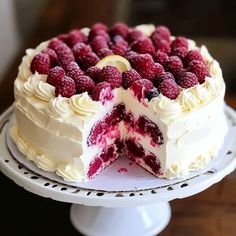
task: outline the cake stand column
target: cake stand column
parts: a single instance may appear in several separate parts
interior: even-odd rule
[[[76,204],[72,204],[70,214],[71,221],[74,227],[80,232],[88,236],[129,236],[133,235],[138,236],[151,236],[155,235],[159,233],[166,227],[170,220],[171,215],[171,211],[170,206],[168,202],[158,202],[151,205],[147,205],[132,207],[120,207],[114,208],[100,207],[88,206]]]

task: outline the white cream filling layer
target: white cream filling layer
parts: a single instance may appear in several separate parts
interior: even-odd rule
[[[144,115],[157,124],[164,137],[164,144],[158,148],[150,145],[150,138],[135,134],[144,148],[155,154],[160,160],[164,178],[173,178],[185,175],[190,171],[204,167],[212,157],[216,155],[223,142],[227,129],[223,106],[223,98],[225,90],[225,86],[219,64],[210,55],[203,45],[200,50],[209,68],[212,78],[207,78],[205,83],[182,91],[176,100],[171,100],[161,95],[149,102],[145,99],[142,106],[134,96],[132,91],[119,88],[114,91],[114,100],[103,105],[101,103],[92,101],[88,94],[75,95],[70,98],[55,97],[54,87],[46,83],[46,75],[32,74],[29,68],[33,57],[40,51],[48,45],[46,41],[34,49],[28,49],[19,68],[19,73],[14,86],[16,103],[15,107],[16,123],[12,130],[12,136],[20,151],[29,159],[33,161],[41,168],[46,171],[55,171],[66,180],[73,181],[82,181],[87,180],[87,173],[89,165],[95,155],[102,150],[98,146],[88,147],[87,138],[93,125],[111,111],[116,104],[122,103],[137,117]],[[196,48],[194,41],[189,41],[191,48]],[[150,26],[145,34],[150,34],[153,27]],[[122,136],[127,135],[124,128]]]

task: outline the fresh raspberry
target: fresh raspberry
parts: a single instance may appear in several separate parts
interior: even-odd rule
[[[109,42],[111,40],[109,35],[105,30],[99,29],[92,29],[89,34],[88,39],[89,37],[89,41],[92,41],[93,38],[97,36],[101,36],[107,41],[105,42]]]
[[[65,67],[66,75],[70,77],[74,80],[76,81],[78,77],[84,74],[84,73],[80,68],[76,62],[72,62],[70,63]]]
[[[100,22],[96,23],[91,27],[91,30],[101,30],[108,31],[108,27],[103,23]]]
[[[163,74],[164,70],[163,66],[161,64],[157,63],[155,63],[155,76],[157,76],[157,77]]]
[[[54,50],[55,50],[55,48],[64,43],[63,42],[63,41],[57,38],[54,38],[50,40],[48,46],[48,48],[50,48]]]
[[[82,69],[87,70],[89,67],[94,66],[96,65],[99,60],[98,56],[95,53],[91,52],[79,58],[79,60],[77,60],[77,61],[81,67]]]
[[[107,82],[103,81],[105,82],[98,83],[97,86],[96,84],[91,94],[91,96],[94,101],[99,101],[107,99],[105,98],[107,97],[109,101],[109,98],[107,96],[111,96],[111,85]]]
[[[110,47],[110,48],[113,52],[114,54],[118,55],[123,56],[125,55],[127,51],[127,47],[121,42],[116,42],[118,43],[112,43]]]
[[[87,91],[88,93],[92,92],[92,91],[94,88],[95,84],[93,80],[88,76],[84,75],[80,75],[80,77],[79,75],[75,81],[77,94],[78,92],[79,94]]]
[[[46,82],[54,86],[56,86],[57,82],[58,84],[58,80],[59,80],[65,76],[66,74],[63,68],[58,66],[57,66],[53,68],[49,71],[49,72]]]
[[[154,86],[158,88],[161,82],[163,82],[165,80],[170,79],[175,80],[174,76],[169,72],[164,72],[158,77],[154,78],[153,82]]]
[[[125,23],[119,22],[115,24],[114,24],[112,28],[111,28],[109,33],[113,36],[117,35],[121,35],[124,39],[128,36],[129,30],[129,28]]]
[[[171,34],[168,28],[164,26],[159,25],[161,26],[156,27],[155,31],[152,33],[151,38],[154,37],[158,37],[159,39],[163,39],[167,41],[168,42],[170,42],[170,38]]]
[[[172,49],[178,47],[184,47],[188,49],[188,42],[186,37],[180,36],[178,37],[176,37],[171,43],[171,47]]]
[[[101,71],[101,69],[99,67],[93,66],[89,68],[88,68],[86,72],[86,76],[87,75],[91,78],[96,82],[100,81],[99,80],[99,75]]]
[[[58,61],[58,57],[56,53],[53,49],[49,48],[47,48],[43,50],[42,53],[48,54],[50,59],[50,63],[52,67],[56,66]]]
[[[169,58],[169,56],[165,53],[159,50],[158,51],[154,53],[153,57],[154,61],[159,63],[164,66],[165,66],[165,65]]]
[[[188,49],[185,47],[174,47],[173,49],[172,47],[171,54],[173,56],[177,56],[182,59],[184,59],[188,52]]]
[[[205,77],[208,76],[210,76],[210,74],[207,68],[203,62],[202,61],[194,60],[189,64],[188,70],[193,73],[198,77],[198,81],[201,85],[205,80]]]
[[[60,96],[64,97],[68,97],[69,98],[75,94],[76,94],[76,87],[75,83],[73,79],[67,76],[61,77],[63,78],[58,79],[57,84],[55,86],[55,90],[56,96],[62,95]]]
[[[187,88],[185,89],[192,87],[198,83],[198,79],[194,73],[189,72],[185,72],[180,76],[179,76],[177,80],[176,79],[177,84],[183,88]]]
[[[192,50],[188,51],[188,52],[185,58],[184,59],[185,65],[186,65],[188,66],[191,61],[196,60],[204,62],[202,61],[204,61],[202,56],[198,50]]]
[[[153,89],[153,83],[149,80],[145,79],[142,79],[134,81],[131,87],[131,88],[134,92],[135,96],[140,100],[140,99],[144,98],[149,90]]]
[[[50,58],[48,54],[42,53],[40,53],[36,55],[33,59],[31,63],[30,69],[32,73],[38,72],[40,74],[48,74],[50,69]]]
[[[149,90],[146,95],[146,97],[148,100],[149,102],[152,98],[156,97],[160,96],[159,95],[158,89],[156,88],[152,88],[154,89]]]
[[[152,37],[152,41],[154,46],[157,51],[159,50],[165,53],[169,54],[171,50],[170,48],[170,44],[167,40],[161,39],[157,37],[153,38]]]
[[[101,59],[109,55],[115,54],[114,53],[111,49],[107,48],[103,48],[101,49],[97,52],[97,56]]]
[[[84,33],[79,30],[72,30],[74,31],[70,31],[66,39],[65,40],[66,44],[70,47],[72,47],[76,44],[79,43],[88,41],[87,40],[87,38]]]
[[[152,57],[148,54],[140,54],[133,56],[130,61],[132,66],[142,77],[147,79],[152,80],[156,77],[156,67]]]
[[[122,73],[122,84],[123,88],[127,89],[128,88],[132,85],[134,81],[141,79],[141,77],[137,71],[133,69],[130,69]]]
[[[58,63],[60,66],[64,67],[70,63],[70,62],[74,61],[74,56],[71,50],[65,43],[59,45],[54,49],[58,57]]]
[[[100,49],[107,48],[108,48],[108,45],[105,39],[101,36],[97,36],[93,38],[90,44],[90,45],[95,53],[97,53]]]
[[[166,64],[166,67],[167,71],[172,72],[170,73],[175,74],[177,73],[183,68],[183,64],[180,58],[176,56],[170,56]]]
[[[155,49],[152,42],[150,38],[146,37],[145,38],[144,36],[139,38],[135,41],[134,41],[131,47],[131,49],[139,53],[143,54],[148,53],[152,55],[153,54]]]
[[[143,37],[143,35],[141,31],[136,29],[133,30],[128,33],[127,40],[131,43],[135,41],[141,37]]]
[[[162,81],[159,86],[158,89],[160,92],[162,94],[170,99],[175,99],[177,98],[179,94],[179,90],[178,86],[174,80],[172,79],[166,79]]]
[[[77,43],[72,49],[72,51],[74,55],[76,61],[81,57],[82,57],[92,52],[92,50],[90,46],[83,43]]]
[[[112,66],[105,66],[104,68],[103,66],[101,73],[99,75],[99,81],[104,81],[109,82],[112,88],[116,88],[121,86],[122,79],[122,75],[121,73],[116,67]]]

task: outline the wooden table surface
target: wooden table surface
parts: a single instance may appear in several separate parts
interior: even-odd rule
[[[236,174],[235,172],[223,179],[220,183],[216,184],[203,192],[194,196],[179,200],[175,200],[171,202],[172,212],[172,218],[170,223],[166,229],[159,235],[164,236],[207,236],[211,235],[216,236],[236,236]],[[10,180],[1,174],[1,210],[0,235],[58,235],[78,235],[69,222],[69,204],[57,202],[50,199],[43,198],[30,193],[17,186]],[[88,16],[88,6],[87,1],[73,1],[71,5],[66,1],[60,0],[58,1],[51,1],[43,13],[30,39],[26,41],[18,55],[14,61],[10,66],[0,86],[0,92],[1,96],[0,103],[0,112],[3,112],[13,101],[13,82],[16,75],[18,66],[24,53],[25,48],[31,47],[35,47],[38,43],[59,33],[68,31],[74,27],[89,25],[98,20],[111,24],[115,20],[112,13],[116,1],[104,0],[103,5],[107,7],[104,9],[99,8],[100,0],[93,1],[93,8],[89,8],[90,12]],[[232,95],[226,94],[226,103],[236,109],[236,95]],[[79,8],[79,14],[75,11]]]

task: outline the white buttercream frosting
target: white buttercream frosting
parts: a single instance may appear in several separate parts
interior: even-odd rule
[[[86,27],[85,27],[80,30],[80,31],[86,35],[87,36],[88,36],[90,32],[90,28]]]
[[[69,101],[69,103],[71,107],[82,120],[85,120],[90,119],[90,118],[98,113],[99,109],[101,109],[101,104],[98,102],[93,101],[90,97],[87,92],[84,93],[72,96]]]
[[[36,155],[36,158],[34,162],[36,163],[38,167],[46,171],[52,172],[56,171],[57,168],[55,162],[52,161],[50,157],[48,157],[44,154],[40,155]]]
[[[29,96],[33,96],[35,94],[35,90],[38,84],[41,80],[41,75],[37,74],[32,74],[34,75],[31,75],[23,85],[23,91],[25,94],[25,95]]]
[[[40,99],[44,101],[49,101],[53,98],[55,97],[55,87],[41,80],[37,85],[35,89],[35,96]]]
[[[80,179],[84,180],[86,175],[83,164],[80,159],[81,158],[73,158],[73,159],[72,163],[68,164],[61,164],[59,165],[57,170],[57,174],[65,179],[72,181],[76,181],[79,179]]]
[[[135,28],[143,33],[143,35],[148,37],[152,35],[151,34],[155,31],[155,25],[151,24],[142,24],[135,27]]]
[[[38,152],[37,154],[34,148],[33,148],[31,143],[30,142],[25,140],[19,133],[19,131],[16,125],[14,125],[11,130],[11,135],[14,140],[16,143],[19,150],[30,160],[35,162],[36,163],[38,167],[46,171],[54,172],[56,170],[56,166],[54,162],[44,154],[40,155]]]
[[[49,107],[52,113],[55,117],[69,117],[73,115],[74,113],[73,109],[71,109],[71,107],[69,103],[69,99],[64,97],[59,96],[49,101]]]
[[[182,111],[181,105],[177,102],[174,102],[161,94],[159,96],[154,98],[149,102],[149,106],[156,114],[158,116],[164,118],[161,120],[165,120],[167,123],[167,119],[174,119],[175,117],[180,115]]]

